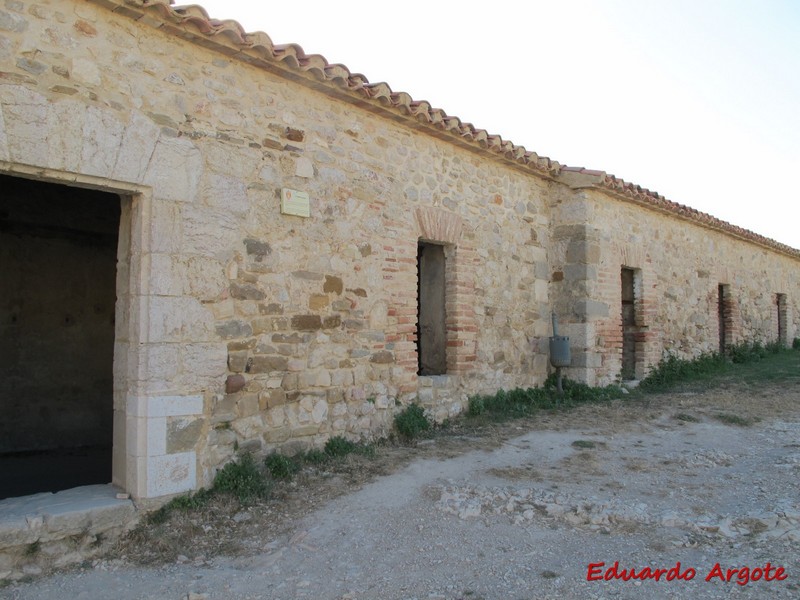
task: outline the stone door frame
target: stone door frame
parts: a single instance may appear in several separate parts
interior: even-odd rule
[[[146,414],[149,402],[141,402],[137,381],[141,381],[147,365],[146,349],[148,296],[147,292],[148,270],[142,259],[149,245],[148,226],[152,197],[151,189],[147,186],[68,172],[0,161],[0,174],[69,187],[87,188],[117,195],[121,204],[117,258],[114,353],[113,362],[113,412],[112,483],[134,497],[148,497],[146,460],[151,449],[146,430],[141,429],[142,412]]]

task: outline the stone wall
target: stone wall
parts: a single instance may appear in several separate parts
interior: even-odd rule
[[[549,218],[545,197],[551,185],[499,160],[465,150],[368,111],[289,80],[170,35],[90,3],[6,2],[0,13],[0,157],[2,171],[69,185],[92,186],[122,195],[114,373],[115,482],[137,497],[156,497],[206,485],[237,448],[263,452],[290,442],[321,444],[334,433],[353,437],[385,433],[398,407],[419,400],[439,419],[460,411],[470,393],[541,382],[546,375],[546,354],[538,339],[547,335]],[[418,378],[416,351],[417,244],[420,239],[446,246],[447,374]],[[310,218],[281,214],[281,189],[302,190],[310,195]]]
[[[800,282],[797,259],[695,224],[623,201],[596,190],[586,189],[577,192],[572,202],[586,223],[582,236],[572,237],[565,253],[553,255],[564,257],[565,280],[573,270],[578,273],[580,293],[573,296],[571,319],[575,323],[577,354],[584,357],[582,376],[591,383],[604,384],[619,380],[622,366],[621,267],[635,270],[637,379],[670,353],[681,358],[693,358],[701,353],[720,350],[720,322],[727,323],[726,345],[756,341],[767,343],[778,341],[778,317],[777,294],[785,295],[783,345],[789,345],[800,330]],[[720,320],[719,294],[720,285],[724,286],[723,315]]]
[[[786,294],[787,339],[797,330],[797,259],[620,200],[611,193],[530,168],[531,156],[489,149],[418,122],[413,114],[384,108],[381,103],[244,48],[231,30],[210,37],[201,20],[183,22],[162,5],[151,9],[136,2],[30,2],[14,0],[0,7],[0,172],[54,183],[103,190],[121,196],[114,354],[114,482],[137,498],[155,498],[204,486],[238,448],[261,452],[289,445],[322,445],[331,435],[368,436],[385,434],[397,409],[418,400],[439,420],[462,410],[469,394],[541,383],[546,376],[550,312],[555,310],[572,342],[574,362],[568,375],[591,383],[611,381],[619,377],[622,333],[619,319],[620,267],[636,269],[638,377],[670,350],[686,357],[714,347],[717,335],[714,304],[719,284],[729,285],[730,339],[772,339],[778,332],[770,310],[776,293]],[[446,374],[417,376],[417,254],[420,241],[444,246]],[[292,190],[309,194],[309,217],[282,212],[282,194]]]

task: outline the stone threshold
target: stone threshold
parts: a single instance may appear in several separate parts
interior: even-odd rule
[[[41,493],[28,496],[4,499],[0,503],[0,580],[11,580],[42,573],[44,569],[79,563],[107,549],[117,537],[134,526],[138,519],[138,512],[132,500],[117,498],[122,490],[110,484],[84,486],[53,493]]]

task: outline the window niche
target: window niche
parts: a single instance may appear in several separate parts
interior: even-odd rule
[[[447,343],[446,310],[445,249],[443,245],[420,241],[418,245],[417,260],[418,283],[417,288],[417,339],[418,375],[425,376],[446,374],[447,370],[447,358],[446,353]]]

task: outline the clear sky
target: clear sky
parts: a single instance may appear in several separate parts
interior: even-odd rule
[[[341,63],[375,83],[382,81],[463,120],[566,165],[603,170],[685,204],[800,249],[800,1],[790,0],[543,0],[478,2],[444,0],[418,4],[364,0],[305,0],[294,2],[239,0],[199,0],[213,18],[238,20],[247,31],[265,31],[275,43],[299,43],[307,53],[322,54],[331,63]]]

